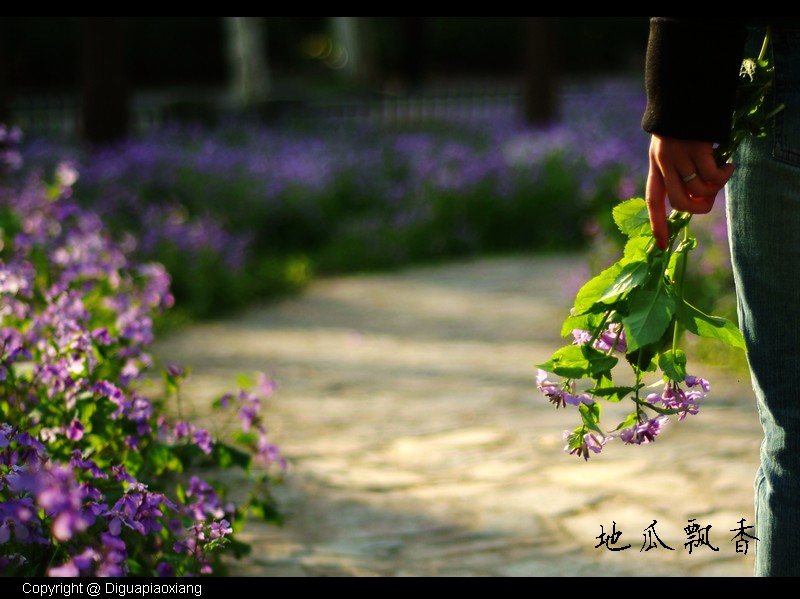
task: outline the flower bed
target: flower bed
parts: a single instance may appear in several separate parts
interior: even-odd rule
[[[13,136],[4,130],[0,150],[0,357],[0,574],[31,576],[177,576],[221,573],[224,555],[241,555],[248,547],[236,541],[236,533],[252,515],[274,522],[280,519],[269,494],[270,483],[284,465],[279,450],[269,442],[259,408],[272,389],[268,380],[220,399],[217,407],[241,418],[242,432],[227,439],[215,439],[211,432],[176,418],[175,399],[187,371],[171,364],[163,370],[163,393],[149,394],[156,365],[149,348],[154,339],[154,321],[173,306],[169,274],[160,263],[134,261],[125,245],[116,243],[101,218],[79,206],[72,198],[73,171],[62,167],[52,183],[35,174],[14,183],[4,172],[20,167]],[[214,481],[214,475],[227,468],[241,473],[242,483],[253,488],[253,495],[238,504],[227,497],[227,487]]]

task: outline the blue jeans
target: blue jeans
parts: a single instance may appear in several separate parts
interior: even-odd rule
[[[773,33],[773,57],[776,70],[775,92],[768,100],[775,105],[785,102],[786,108],[772,121],[767,138],[748,138],[734,157],[737,170],[727,189],[727,206],[732,262],[737,291],[740,325],[746,340],[753,388],[764,433],[755,485],[756,543],[755,576],[800,576],[800,31]],[[749,52],[757,54],[764,32],[754,32]]]

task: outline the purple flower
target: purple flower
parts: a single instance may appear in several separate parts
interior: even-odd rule
[[[679,420],[682,421],[689,415],[695,415],[699,413],[699,405],[702,400],[706,398],[710,387],[707,381],[694,377],[687,377],[686,382],[688,390],[685,390],[676,384],[670,381],[666,386],[663,393],[660,397],[651,396],[652,400],[648,398],[651,403],[661,402],[668,409],[679,411]]]
[[[101,552],[98,557],[97,576],[105,578],[114,577],[122,577],[128,573],[127,559],[128,557],[126,545],[123,540],[112,534],[104,533],[101,536]]]
[[[190,486],[186,493],[187,497],[195,500],[194,502],[186,506],[187,512],[194,520],[201,521],[205,520],[209,516],[219,519],[224,517],[226,511],[218,494],[208,482],[193,475],[190,481]]]
[[[80,441],[83,437],[85,433],[85,428],[83,424],[77,419],[73,419],[70,424],[67,430],[67,438],[71,441],[75,442]]]
[[[627,353],[627,344],[625,330],[621,324],[613,324],[599,337],[596,347],[599,350],[607,353],[613,351],[623,354]]]
[[[107,381],[100,381],[94,386],[93,391],[97,394],[108,399],[115,404],[119,408],[112,414],[112,418],[117,419],[122,417],[127,406],[128,402],[124,392],[111,382]]]
[[[592,432],[579,434],[578,432],[565,431],[562,437],[567,441],[567,445],[564,447],[564,451],[570,455],[575,455],[579,457],[583,457],[585,461],[588,461],[592,453],[600,454],[610,438],[605,437],[598,439],[597,435]]]
[[[120,383],[123,387],[127,387],[131,381],[135,380],[140,374],[141,370],[139,362],[134,359],[127,359],[120,374]]]
[[[661,433],[663,428],[668,422],[668,418],[664,416],[660,416],[636,426],[631,427],[624,430],[619,435],[621,440],[627,445],[641,445],[651,443],[655,441],[657,436]]]
[[[15,128],[9,129],[6,125],[0,124],[0,175],[13,172],[22,168],[23,160],[18,148],[22,135],[19,129]]]
[[[537,387],[557,408],[566,407],[566,403],[564,399],[564,392],[559,385],[548,380],[548,373],[539,369],[537,377]]]
[[[48,570],[48,576],[55,578],[74,578],[91,573],[94,564],[98,558],[97,552],[92,548],[86,548],[85,550],[71,559],[61,566],[53,567]]]
[[[183,377],[186,373],[185,369],[175,364],[171,364],[167,367],[166,371],[169,377],[173,379],[179,379]]]
[[[84,492],[77,483],[71,470],[57,465],[48,464],[44,467],[35,466],[16,470],[5,479],[9,489],[15,494],[28,493],[35,497],[35,501],[52,523],[52,534],[58,541],[68,541],[76,534],[87,529],[95,520],[94,514],[83,506]],[[13,523],[16,537],[23,542],[40,542],[38,519],[34,519],[33,508],[30,497],[26,497],[18,501],[1,503],[0,518],[4,523]]]
[[[572,332],[574,340],[574,345],[583,345],[591,343],[594,348],[605,353],[610,353],[614,351],[624,354],[627,353],[627,346],[624,328],[619,324],[612,324],[593,342],[594,336],[591,332],[577,329]]]
[[[23,497],[16,499],[10,499],[0,503],[0,546],[10,540],[12,535],[19,542],[27,545],[35,543],[44,545],[48,542],[44,539],[41,524],[37,516],[37,510],[34,501],[31,497]]]
[[[259,373],[258,378],[258,388],[263,398],[268,398],[274,394],[276,388],[276,384],[274,380],[267,375],[263,373]]]
[[[216,540],[224,538],[225,536],[233,533],[233,530],[228,521],[224,519],[218,522],[212,522],[209,526],[209,538],[212,540]]]
[[[120,533],[122,525],[145,536],[154,531],[160,531],[163,527],[160,519],[164,516],[163,509],[175,511],[177,507],[163,495],[156,493],[149,492],[146,486],[139,484],[132,486],[128,491],[105,515],[109,522],[109,531],[112,535]]]
[[[52,466],[47,473],[47,477],[41,481],[41,485],[36,494],[37,502],[52,519],[52,532],[54,537],[62,542],[70,539],[76,534],[84,531],[94,523],[94,517],[92,513],[83,509],[83,494],[76,483],[71,470],[57,466]]]
[[[242,429],[245,432],[250,432],[254,425],[256,425],[259,420],[259,402],[255,400],[240,407],[239,413]]]
[[[288,465],[279,448],[268,440],[266,431],[261,430],[258,441],[256,445],[256,459],[264,465],[278,464],[280,468],[285,470]]]
[[[574,341],[574,345],[584,345],[590,343],[592,343],[593,335],[588,331],[578,329],[574,329],[572,333]]]
[[[94,341],[99,345],[103,346],[107,346],[112,344],[112,339],[106,327],[103,327],[92,331],[91,336]]]
[[[226,408],[230,406],[232,401],[233,401],[233,394],[229,393],[225,393],[220,399],[220,405],[222,408]]]
[[[551,382],[547,378],[549,374],[539,369],[537,377],[537,387],[558,409],[570,405],[576,407],[582,404],[589,405],[594,404],[594,401],[588,394],[576,395],[575,383],[573,382],[569,385],[571,392],[569,392],[561,385]]]
[[[130,483],[132,485],[137,484],[137,481],[130,475],[125,467],[121,465],[113,465],[112,468],[112,475],[117,481]]]
[[[80,450],[74,450],[71,455],[70,463],[70,467],[76,470],[81,470],[90,473],[94,478],[101,479],[107,479],[109,475],[102,470],[92,461],[84,458]]]
[[[196,429],[194,432],[194,442],[205,454],[210,455],[213,451],[214,440],[206,430],[202,429]]]
[[[704,379],[693,376],[687,376],[686,381],[687,386],[690,388],[700,387],[704,393],[708,393],[710,390],[710,385],[708,381]]]

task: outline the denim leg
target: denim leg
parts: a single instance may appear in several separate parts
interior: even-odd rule
[[[777,81],[774,101],[786,103],[786,108],[774,121],[767,138],[749,139],[743,143],[734,160],[737,170],[727,189],[727,204],[732,262],[737,290],[740,324],[747,343],[752,382],[764,435],[760,453],[760,465],[755,480],[756,547],[755,576],[800,576],[800,352],[800,71],[800,39],[800,34],[778,35],[773,41]]]

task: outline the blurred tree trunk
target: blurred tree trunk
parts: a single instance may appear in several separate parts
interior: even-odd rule
[[[83,140],[93,145],[104,145],[122,140],[129,134],[130,118],[130,110],[126,60],[125,17],[82,17],[83,44],[82,49],[82,97],[80,129]]]
[[[525,43],[523,99],[523,117],[527,123],[537,126],[551,124],[559,118],[557,103],[557,91],[559,75],[554,46],[554,33],[555,17],[526,17],[525,34]]]
[[[236,107],[242,109],[250,109],[267,100],[270,94],[271,78],[267,57],[266,35],[267,37],[266,19],[262,17],[224,17],[228,46],[228,58],[231,76],[231,96]]]
[[[426,26],[424,17],[400,17],[402,21],[402,37],[404,49],[403,58],[403,74],[410,91],[416,91],[424,84],[425,73],[425,66]]]
[[[361,87],[368,87],[374,85],[377,79],[377,65],[374,59],[374,43],[372,37],[372,33],[368,19],[364,17],[331,17],[332,21],[333,37],[342,47],[345,53],[341,67],[344,74],[351,82]]]
[[[7,48],[4,39],[4,23],[0,22],[0,124],[5,123],[9,123],[11,117],[9,104],[10,98],[10,91],[8,83],[8,75],[9,77],[7,58]],[[0,21],[3,19],[0,16]]]

